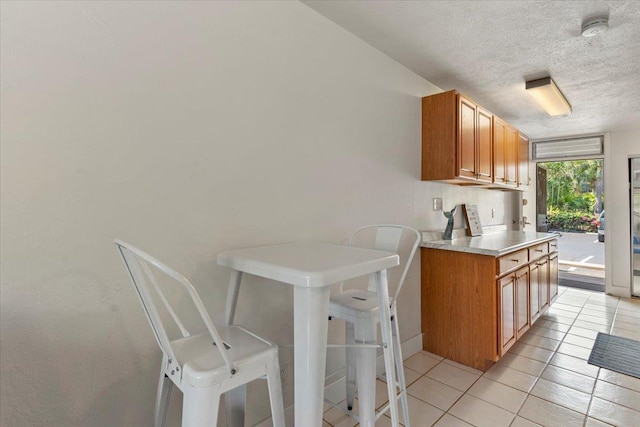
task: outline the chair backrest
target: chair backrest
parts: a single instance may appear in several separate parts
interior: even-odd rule
[[[171,283],[181,285],[188,293],[200,316],[212,338],[212,342],[220,353],[231,375],[235,372],[235,368],[224,344],[193,285],[182,275],[144,252],[120,240],[114,240],[121,255],[126,269],[136,290],[148,320],[160,347],[168,359],[179,366],[179,362],[176,358],[163,320],[154,301],[160,301],[180,331],[183,337],[190,337],[190,333],[180,319],[164,293],[154,275],[154,271],[158,271],[172,279]]]
[[[365,234],[375,233],[369,239],[366,244],[369,248],[385,251],[397,253],[400,259],[400,264],[392,269],[394,272],[393,276],[394,280],[390,285],[391,290],[395,286],[395,292],[392,298],[392,303],[395,302],[399,294],[421,239],[420,232],[411,227],[402,225],[388,224],[376,224],[362,227],[354,232],[349,239],[349,244],[353,246],[362,246],[357,239]],[[372,276],[369,280],[369,290],[375,292],[376,288],[375,280]]]

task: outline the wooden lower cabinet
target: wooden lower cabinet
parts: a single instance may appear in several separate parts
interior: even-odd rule
[[[549,256],[549,278],[550,276],[549,285],[549,294],[550,304],[553,303],[558,296],[558,254],[556,253]]]
[[[499,303],[498,301],[499,313],[498,323],[499,327],[499,356],[504,355],[515,342],[519,338],[528,330],[530,325],[529,314],[529,266],[520,269],[502,278],[497,280]]]
[[[462,364],[484,371],[491,367],[531,327],[533,323],[558,295],[557,265],[557,253],[537,252],[542,246],[538,244],[526,249],[520,250],[498,257],[432,248],[421,248],[421,323],[423,335],[423,349]],[[536,257],[532,262],[529,257]]]

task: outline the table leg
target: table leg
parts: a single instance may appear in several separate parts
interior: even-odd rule
[[[376,372],[376,359],[377,353],[376,348],[356,348],[357,360],[357,373],[356,377],[358,394],[360,426],[365,427],[374,427],[376,416],[375,410]],[[360,321],[355,330],[355,338],[356,344],[362,344],[375,345],[377,342],[377,322],[373,321]]]
[[[242,272],[232,270],[228,288],[226,305],[225,312],[225,320],[227,326],[233,325],[239,290],[242,278]]]
[[[390,303],[388,291],[387,273],[386,269],[376,273],[377,278],[378,294],[380,312],[380,323],[383,347],[387,384],[390,408],[390,414],[393,427],[398,427],[399,423],[398,418],[398,411],[396,395],[396,377],[394,357],[394,349],[390,318]]]
[[[246,385],[242,385],[225,393],[225,408],[227,421],[227,425],[231,427],[244,427],[244,415],[246,400]],[[232,270],[228,288],[225,315],[225,320],[227,325],[233,325],[234,321],[235,313],[240,285],[242,278],[242,272]]]
[[[330,291],[330,287],[306,288],[295,286],[294,291],[294,368],[295,408],[295,427],[320,427],[322,423],[326,352],[328,327],[328,314]]]

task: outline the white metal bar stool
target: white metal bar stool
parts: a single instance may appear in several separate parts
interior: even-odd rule
[[[376,366],[375,353],[369,348],[377,344],[377,325],[381,320],[375,279],[372,275],[369,280],[368,289],[352,289],[344,290],[344,282],[340,287],[340,293],[333,295],[330,300],[329,317],[345,320],[346,336],[346,389],[347,413],[351,415],[356,387],[356,380],[359,398],[360,414],[368,414],[375,413],[375,408],[368,407],[375,404],[375,390]],[[389,397],[389,401],[400,399],[402,408],[405,426],[410,426],[403,362],[397,315],[397,299],[421,238],[420,233],[411,227],[389,224],[363,226],[354,232],[349,241],[351,246],[365,247],[397,253],[400,259],[400,268],[389,269],[390,284],[395,284],[395,292],[390,300],[390,325],[394,351],[395,373],[386,369]],[[376,419],[390,408],[388,404],[376,413]],[[366,420],[356,416],[364,426],[376,420]],[[396,395],[396,385],[401,390]]]
[[[217,424],[220,396],[224,393],[266,375],[269,392],[273,424],[277,427],[284,427],[284,414],[277,346],[238,326],[225,327],[218,330],[213,323],[194,287],[184,276],[145,253],[117,239],[115,242],[163,354],[155,407],[155,427],[164,426],[171,390],[174,383],[183,393],[182,427],[211,427]],[[176,281],[188,293],[208,332],[194,335],[189,332],[174,310],[163,290],[176,285]],[[171,340],[166,329],[168,318],[173,320],[173,327],[179,329],[181,337]],[[153,272],[161,272],[170,279],[167,283],[158,281]]]

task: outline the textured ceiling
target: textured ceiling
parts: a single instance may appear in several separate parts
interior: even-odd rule
[[[640,1],[317,1],[307,0],[305,4],[444,90],[456,89],[537,140],[618,130],[640,127]],[[572,106],[572,115],[564,117],[549,117],[525,91],[525,81],[546,76],[552,77]],[[581,25],[585,19],[602,16],[609,16],[609,31],[591,38],[581,37]]]

